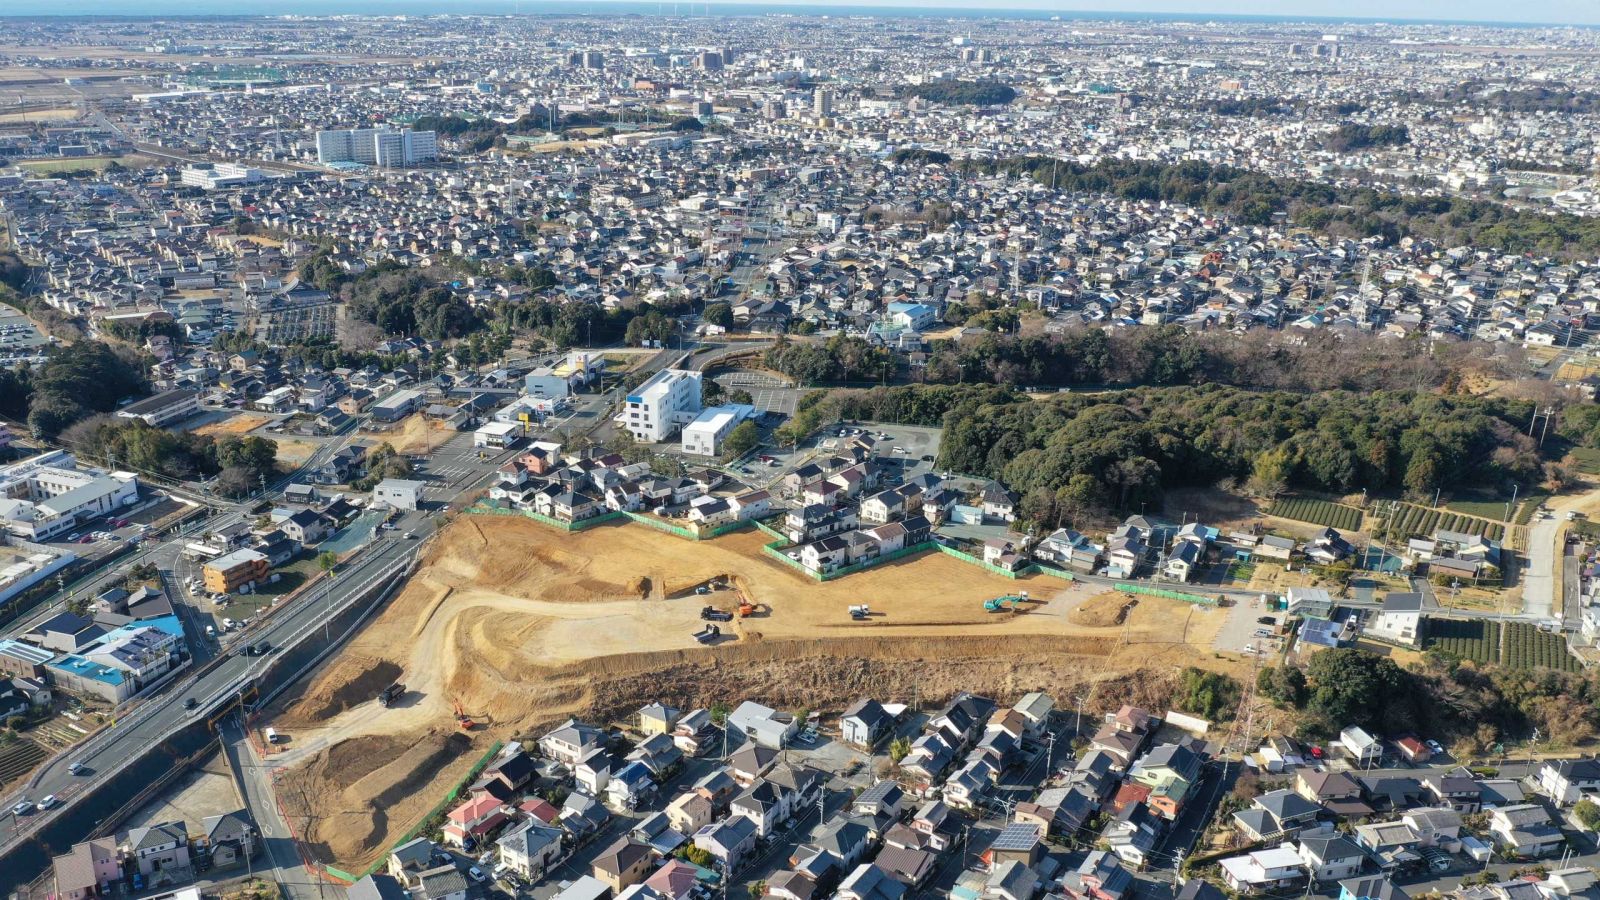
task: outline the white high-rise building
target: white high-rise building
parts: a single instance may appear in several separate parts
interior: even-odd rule
[[[407,167],[436,159],[438,155],[436,133],[432,131],[397,130],[388,128],[371,128],[367,129],[344,129],[317,132],[316,141],[319,164],[356,163],[386,168]]]
[[[624,409],[613,421],[629,430],[635,440],[652,443],[663,441],[680,427],[693,422],[701,410],[701,372],[667,368],[655,374],[627,396]]]

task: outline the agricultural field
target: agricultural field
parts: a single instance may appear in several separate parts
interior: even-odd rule
[[[1395,537],[1413,536],[1429,537],[1439,528],[1474,535],[1481,535],[1493,540],[1501,540],[1504,536],[1505,528],[1503,524],[1468,515],[1406,503],[1395,505],[1392,522],[1386,523],[1386,527],[1391,526]]]
[[[1430,619],[1427,624],[1427,637],[1424,645],[1426,649],[1447,652],[1464,659],[1483,664],[1497,663],[1499,657],[1500,635],[1500,624],[1496,622],[1476,620]]]
[[[1575,461],[1578,470],[1586,474],[1600,474],[1600,448],[1573,448],[1569,454]]]
[[[1507,503],[1503,501],[1487,500],[1453,499],[1445,504],[1445,508],[1453,512],[1499,522],[1504,522],[1506,517]]]
[[[98,173],[115,163],[127,168],[137,168],[155,164],[155,160],[150,157],[134,154],[121,157],[100,156],[94,157],[77,157],[42,160],[19,160],[14,165],[28,173],[43,176],[86,170]]]
[[[29,774],[39,764],[50,755],[41,745],[27,738],[14,738],[0,746],[0,788],[18,780]]]
[[[1438,650],[1481,664],[1495,664],[1514,669],[1549,668],[1573,673],[1581,668],[1580,663],[1568,650],[1564,639],[1558,635],[1544,632],[1530,624],[1434,619],[1428,622],[1425,649]]]
[[[1522,501],[1513,520],[1513,525],[1524,526],[1530,524],[1539,506],[1545,503],[1550,499],[1549,495],[1543,494],[1535,494]]]
[[[1580,663],[1567,649],[1565,641],[1560,635],[1543,632],[1533,625],[1524,623],[1510,623],[1505,626],[1501,664],[1514,669],[1550,668],[1574,673],[1580,669]]]
[[[1360,531],[1363,512],[1358,508],[1316,499],[1302,498],[1288,498],[1274,502],[1270,509],[1270,515],[1283,518],[1336,528],[1342,532]]]

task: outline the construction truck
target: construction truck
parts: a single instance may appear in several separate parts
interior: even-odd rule
[[[403,696],[406,690],[405,685],[397,682],[386,687],[379,693],[377,699],[381,706],[387,708]]]
[[[848,608],[849,616],[856,621],[861,621],[867,619],[871,614],[870,606],[863,604],[861,605],[853,605]]]
[[[708,644],[715,640],[720,634],[720,628],[715,624],[708,624],[703,628],[692,635],[696,641],[702,644]]]
[[[730,621],[734,618],[732,614],[713,606],[707,605],[701,609],[700,616],[703,620],[721,622]]]

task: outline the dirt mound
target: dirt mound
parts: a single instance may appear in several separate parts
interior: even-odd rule
[[[402,667],[391,660],[356,655],[338,657],[332,665],[323,670],[306,693],[285,712],[285,722],[317,722],[324,721],[354,706],[373,700],[382,689],[396,682],[402,674]]]
[[[749,698],[781,708],[840,708],[863,696],[929,705],[962,690],[980,691],[1004,702],[1031,690],[1091,698],[1085,712],[1129,701],[1165,710],[1176,673],[1185,665],[1228,666],[1206,652],[1226,615],[1151,597],[1130,610],[1118,594],[1074,608],[1092,590],[1036,576],[1007,580],[942,554],[921,554],[820,585],[761,554],[766,535],[752,530],[696,543],[634,525],[609,525],[567,535],[525,519],[463,516],[442,533],[416,576],[313,681],[282,717],[297,739],[281,763],[301,794],[294,822],[314,821],[310,842],[317,856],[354,871],[376,858],[392,839],[417,822],[469,768],[486,740],[534,737],[570,716],[615,723],[632,714],[645,697],[689,707]],[[730,623],[735,640],[708,649],[693,641],[704,603],[731,610],[741,595],[757,606],[757,618]],[[378,666],[388,660],[405,670],[408,700],[393,709],[349,708],[370,698],[394,676]],[[1025,617],[987,613],[983,601],[1026,590],[1031,598]],[[484,725],[468,746],[454,725],[457,710]],[[847,607],[868,602],[875,613],[870,625],[851,621]],[[726,587],[697,597],[693,588],[714,582]]]
[[[458,731],[435,731],[416,740],[376,736],[348,739],[321,752],[304,766],[286,773],[280,780],[280,794],[293,824],[315,855],[325,860],[368,860],[387,847],[391,821],[408,824],[423,815],[438,800],[425,789],[435,782],[461,777],[474,759],[472,738]]]
[[[1138,599],[1116,591],[1108,591],[1087,599],[1070,612],[1069,618],[1073,623],[1089,627],[1108,627],[1122,625],[1127,619],[1129,614],[1138,603]]]

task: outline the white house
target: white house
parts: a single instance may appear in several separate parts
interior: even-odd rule
[[[423,493],[426,483],[419,480],[395,479],[383,479],[373,488],[373,500],[375,504],[384,504],[395,509],[416,511],[423,499]]]
[[[1366,631],[1370,635],[1407,645],[1415,645],[1420,643],[1423,599],[1420,593],[1410,592],[1388,593],[1379,614],[1368,624]]]
[[[682,451],[687,454],[717,456],[721,455],[723,442],[739,424],[755,415],[755,408],[747,404],[725,404],[704,410],[682,430]]]

